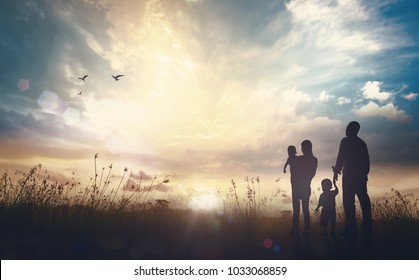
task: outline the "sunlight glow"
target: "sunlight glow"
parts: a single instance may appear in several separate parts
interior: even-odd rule
[[[218,207],[216,195],[212,194],[203,194],[196,197],[193,197],[190,203],[189,204],[189,208],[193,210],[202,210],[207,211],[214,210]]]

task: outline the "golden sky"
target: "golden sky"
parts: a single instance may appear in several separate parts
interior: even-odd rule
[[[0,34],[1,43],[6,47],[8,59],[16,58],[2,90],[5,94],[5,101],[0,107],[2,115],[1,162],[4,168],[21,168],[40,163],[64,176],[74,171],[85,181],[93,175],[93,155],[99,153],[98,163],[103,167],[112,163],[122,175],[125,165],[135,175],[141,171],[152,176],[172,175],[170,187],[166,190],[169,195],[210,196],[215,188],[228,189],[230,179],[242,181],[245,176],[262,178],[264,194],[269,195],[280,176],[283,189],[289,188],[288,175],[281,172],[287,157],[287,145],[295,145],[300,155],[300,142],[310,139],[319,162],[318,174],[312,183],[315,188],[324,177],[330,177],[340,141],[348,122],[357,119],[361,124],[360,136],[368,143],[373,164],[370,184],[372,191],[380,192],[395,187],[414,189],[417,176],[413,171],[418,165],[418,152],[414,145],[418,139],[417,100],[418,84],[410,75],[408,65],[417,60],[418,47],[410,26],[414,26],[404,11],[394,8],[394,16],[385,12],[393,6],[353,0],[325,1],[211,1],[207,0],[141,1],[134,0],[100,1],[55,1],[51,3],[28,1],[12,7],[4,21],[10,26],[9,33]],[[20,90],[16,85],[20,79],[29,80],[30,90]],[[125,74],[117,83],[110,75]],[[77,78],[84,75],[89,75],[84,82]]]

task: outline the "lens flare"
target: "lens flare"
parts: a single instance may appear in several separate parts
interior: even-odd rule
[[[278,245],[274,245],[273,248],[274,253],[280,253],[281,249],[282,248]]]
[[[38,99],[37,98],[37,103],[43,111],[47,113],[60,114],[65,111],[68,107],[61,99],[58,95],[57,93],[46,90],[45,91],[44,90]]]
[[[21,92],[29,90],[29,81],[25,79],[20,79],[18,83],[17,82],[17,86]]]
[[[80,111],[77,109],[70,107],[64,111],[63,117],[64,121],[67,125],[68,125],[72,126],[78,124],[80,121]]]
[[[272,239],[266,238],[263,243],[263,246],[268,249],[269,248],[271,248],[273,244],[273,243]]]

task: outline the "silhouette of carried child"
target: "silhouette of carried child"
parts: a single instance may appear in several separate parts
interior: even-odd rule
[[[324,231],[321,236],[327,237],[328,233],[328,229],[329,223],[331,228],[331,236],[335,238],[336,214],[336,206],[335,197],[338,195],[339,191],[335,180],[334,184],[334,188],[332,191],[332,181],[326,178],[322,180],[321,184],[322,188],[322,193],[319,198],[318,204],[315,210],[317,213],[320,207],[322,207],[320,218],[320,226],[323,227]]]
[[[286,162],[284,165],[283,172],[286,173],[287,166],[290,166],[290,172],[292,172],[293,166],[294,166],[297,159],[297,154],[296,147],[292,145],[290,145],[287,150],[288,152],[288,157]]]

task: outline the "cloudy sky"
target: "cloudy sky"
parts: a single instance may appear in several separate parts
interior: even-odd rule
[[[98,153],[98,166],[114,165],[115,175],[122,175],[125,166],[134,174],[172,175],[171,183],[164,190],[170,195],[184,195],[204,198],[216,188],[228,188],[231,178],[241,182],[245,176],[262,178],[262,190],[269,193],[280,176],[283,188],[289,188],[289,177],[281,171],[287,156],[287,145],[294,144],[300,152],[300,143],[305,139],[310,139],[319,162],[318,174],[312,183],[316,186],[325,176],[331,176],[330,167],[335,162],[338,146],[348,122],[356,119],[361,125],[360,135],[368,144],[372,165],[369,184],[372,192],[388,191],[391,187],[412,191],[417,188],[419,160],[419,84],[418,75],[419,37],[418,2],[413,0],[263,0],[259,1],[183,0],[91,0],[23,1],[4,0],[0,14],[0,64],[3,70],[0,76],[0,165],[3,170],[24,169],[39,163],[63,176],[70,176],[74,170],[82,181],[94,175],[93,156]],[[125,74],[118,82],[110,76],[118,74]],[[78,78],[88,75],[84,82]]]

